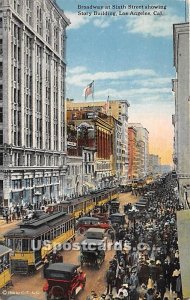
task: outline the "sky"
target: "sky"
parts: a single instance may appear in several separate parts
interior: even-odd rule
[[[109,100],[123,100],[127,99],[130,104],[129,113],[129,122],[140,122],[149,132],[149,145],[150,153],[157,154],[161,157],[162,164],[172,164],[173,136],[172,114],[174,114],[174,98],[171,81],[176,75],[173,65],[173,24],[185,22],[185,0],[179,0],[91,0],[57,0],[57,4],[63,9],[66,16],[72,23],[67,28],[67,49],[66,60],[67,64],[66,83],[66,97],[79,101],[84,101],[84,88],[94,80],[94,101],[106,101],[109,95]],[[92,101],[90,95],[86,101]],[[130,9],[130,5],[136,6]],[[101,15],[95,15],[97,11]]]

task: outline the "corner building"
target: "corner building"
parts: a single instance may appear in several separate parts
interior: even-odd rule
[[[69,24],[69,21],[54,0],[2,0],[0,4],[0,125],[0,203],[5,206],[29,203],[37,203],[55,200],[62,197],[64,187],[66,144],[65,135],[65,76],[66,66],[65,61],[66,39],[66,28]]]

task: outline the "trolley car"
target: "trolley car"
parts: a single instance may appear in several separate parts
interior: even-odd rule
[[[72,216],[67,214],[63,212],[58,212],[50,215],[43,216],[38,219],[33,220],[20,224],[19,228],[14,229],[6,233],[5,236],[6,245],[13,250],[13,254],[11,257],[11,271],[14,273],[18,273],[22,274],[33,273],[35,270],[40,268],[46,255],[50,255],[53,251],[59,244],[59,250],[62,244],[69,241],[73,240],[75,235],[75,220]]]
[[[6,286],[10,283],[11,283],[11,276],[9,260],[9,256],[11,251],[12,251],[11,249],[6,247],[7,246],[0,245],[0,289]]]
[[[117,188],[113,188],[111,189],[104,190],[102,191],[98,191],[94,192],[89,195],[81,197],[75,199],[71,199],[67,201],[64,201],[58,204],[58,211],[61,211],[73,214],[74,218],[78,218],[91,211],[97,206],[100,206],[118,198],[118,190]]]

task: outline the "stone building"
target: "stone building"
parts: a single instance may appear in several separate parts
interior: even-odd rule
[[[34,203],[62,198],[64,187],[66,146],[65,123],[65,78],[66,64],[65,60],[66,44],[66,28],[70,23],[62,11],[53,0],[2,0],[0,8],[0,122],[0,202],[6,206],[18,204]]]
[[[137,136],[137,131],[134,126],[129,126],[128,131],[128,158],[129,162],[128,173],[129,180],[131,179],[138,178],[137,161],[137,141],[136,134]]]
[[[142,126],[142,124],[138,123],[129,123],[129,126],[135,128],[136,132],[136,168],[137,178],[143,178],[149,175],[149,133],[147,129]]]
[[[190,83],[189,46],[189,23],[182,23],[180,24],[174,24],[173,31],[174,55],[174,64],[176,71],[176,77],[173,81],[173,90],[175,94],[175,115],[173,116],[174,134],[174,151],[173,158],[174,162],[179,184],[179,192],[180,200],[184,202],[190,208]]]

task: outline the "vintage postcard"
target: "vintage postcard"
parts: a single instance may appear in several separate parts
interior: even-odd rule
[[[189,0],[0,0],[0,300],[51,300],[108,300],[113,299],[136,300],[151,299],[172,300],[190,299],[189,243],[188,239],[190,198],[190,141],[189,42]]]

